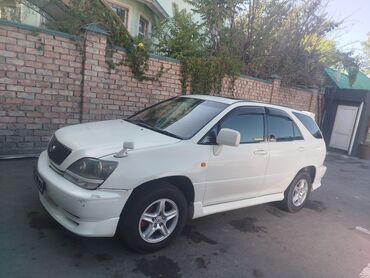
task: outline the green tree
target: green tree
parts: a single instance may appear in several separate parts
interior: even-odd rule
[[[222,80],[225,75],[234,76],[240,73],[238,66],[239,52],[237,48],[233,48],[233,39],[230,30],[231,28],[219,23],[211,23],[207,25],[194,23],[191,13],[186,12],[186,10],[179,10],[174,4],[174,16],[157,26],[154,36],[155,48],[158,53],[172,57],[180,60],[182,64],[182,85],[183,93],[186,93],[188,81],[190,81],[191,89],[192,93],[201,93],[206,94],[221,92]],[[213,38],[216,33],[218,39]],[[225,23],[226,19],[221,22]]]
[[[190,57],[198,57],[202,55],[203,50],[202,37],[199,31],[199,26],[193,21],[192,14],[185,11],[187,10],[179,10],[177,5],[174,3],[173,8],[174,14],[172,18],[167,19],[155,26],[153,34],[157,41],[155,45],[158,52],[164,55],[181,60]]]
[[[203,56],[204,52],[202,37],[199,31],[199,26],[193,21],[192,14],[185,11],[187,10],[179,10],[177,5],[173,4],[173,17],[166,20],[160,23],[155,26],[153,34],[155,50],[159,54],[177,59],[181,61],[182,65],[181,72],[182,70],[182,90],[185,95],[187,87],[187,82],[191,73],[192,64],[193,64],[195,60],[199,59]]]
[[[187,1],[194,6],[194,12],[198,13],[202,20],[201,28],[208,36],[208,47],[218,56],[228,56],[233,61],[242,61],[242,73],[262,78],[268,78],[273,74],[280,75],[284,84],[309,86],[316,86],[322,83],[322,72],[325,67],[333,66],[346,69],[350,73],[351,81],[358,71],[358,62],[351,52],[342,52],[337,49],[335,42],[326,39],[327,35],[340,26],[341,22],[335,22],[327,18],[322,0],[304,0],[300,1],[286,0],[219,0],[215,1],[207,0]]]

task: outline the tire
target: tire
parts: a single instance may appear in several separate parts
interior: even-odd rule
[[[293,213],[297,212],[303,208],[310,194],[311,190],[312,183],[310,174],[306,172],[299,172],[284,193],[284,199],[281,203],[281,207],[285,210],[289,212]],[[301,191],[299,191],[300,188],[306,188],[305,190],[301,189]]]
[[[156,183],[151,183],[144,187],[135,190],[125,206],[120,218],[117,230],[120,237],[129,248],[137,252],[148,252],[158,250],[168,245],[182,230],[186,222],[188,213],[188,207],[187,202],[182,192],[174,186],[166,182],[158,182]],[[176,210],[177,210],[176,216],[173,216]],[[146,213],[144,218],[144,212]],[[166,236],[166,230],[168,233]]]

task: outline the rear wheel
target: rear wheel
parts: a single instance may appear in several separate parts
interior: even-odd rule
[[[284,200],[281,202],[282,208],[290,212],[296,212],[303,208],[309,196],[311,189],[311,176],[306,172],[300,172],[294,179],[290,185],[287,189],[284,194]]]
[[[187,202],[182,192],[172,185],[164,182],[147,185],[145,188],[138,189],[130,199],[126,205],[120,219],[118,227],[118,232],[128,247],[138,252],[153,251],[165,247],[180,233],[184,226],[187,218]]]

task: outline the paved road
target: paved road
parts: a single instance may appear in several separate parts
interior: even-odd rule
[[[32,179],[32,169],[36,162],[34,159],[0,161],[0,277],[166,277],[347,277],[370,277],[370,264],[370,235],[359,227],[370,230],[370,162],[331,154],[327,159],[328,172],[325,178],[323,187],[313,193],[305,209],[295,215],[281,211],[273,203],[219,214],[195,220],[188,224],[184,232],[170,247],[153,254],[139,255],[128,251],[117,238],[81,238],[66,231],[50,218],[41,206]]]

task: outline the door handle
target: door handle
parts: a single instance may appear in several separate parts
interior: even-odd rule
[[[267,153],[267,151],[265,150],[258,150],[254,151],[254,154],[257,155],[266,155]]]
[[[299,147],[297,150],[301,152],[305,150],[305,147]]]

